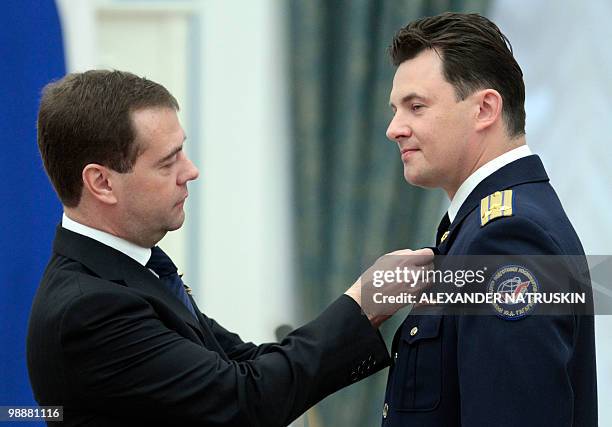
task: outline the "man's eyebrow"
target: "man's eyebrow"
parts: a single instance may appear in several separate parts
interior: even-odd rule
[[[400,102],[400,104],[404,104],[414,100],[418,100],[425,101],[428,99],[420,95],[415,92],[411,92],[403,97]],[[396,107],[390,100],[389,105],[389,106],[393,108]]]

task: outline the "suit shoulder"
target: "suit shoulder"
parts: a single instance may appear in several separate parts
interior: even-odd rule
[[[31,311],[31,318],[35,320],[48,320],[58,319],[69,304],[89,294],[103,293],[108,294],[126,294],[126,286],[96,276],[83,265],[66,257],[54,255],[48,264],[34,298]]]
[[[76,296],[88,292],[95,291],[97,288],[111,290],[118,287],[124,288],[121,284],[98,277],[81,263],[59,255],[53,256],[44,273],[37,293],[44,293],[47,298],[54,294],[58,294],[62,296],[64,300],[70,296]]]

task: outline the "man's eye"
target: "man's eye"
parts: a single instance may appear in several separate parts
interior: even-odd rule
[[[424,107],[423,105],[419,104],[413,104],[411,108],[413,112],[414,111],[418,111]]]
[[[166,161],[166,162],[161,165],[161,168],[165,168],[164,169],[172,167],[177,161],[177,156],[173,156],[173,157],[167,160]]]

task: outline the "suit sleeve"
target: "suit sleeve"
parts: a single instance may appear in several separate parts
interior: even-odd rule
[[[458,355],[458,366],[461,402],[461,425],[473,427],[496,425],[500,427],[520,425],[524,427],[548,425],[561,426],[572,426],[573,393],[568,372],[570,368],[569,363],[574,346],[575,328],[573,316],[548,315],[538,316],[527,316],[518,320],[509,320],[493,315],[489,316],[461,316],[457,317]],[[482,228],[474,240],[468,253],[475,255],[500,255],[553,254],[559,253],[558,247],[542,228],[528,219],[509,217],[491,223]]]
[[[244,342],[238,334],[229,331],[222,326],[213,319],[209,318],[202,313],[203,318],[207,321],[209,327],[216,339],[227,355],[229,359],[239,362],[242,362],[254,359],[265,353],[270,349],[272,349],[278,344],[274,343],[269,343],[256,345],[251,342]]]
[[[197,424],[209,426],[285,426],[315,403],[336,390],[383,368],[388,364],[388,355],[383,341],[352,299],[343,295],[313,321],[290,334],[281,344],[269,345],[252,359],[226,362],[216,353],[194,343],[166,327],[149,304],[137,295],[124,292],[96,291],[79,296],[70,302],[64,314],[59,331],[63,350],[72,374],[67,379],[82,400],[93,409],[109,415],[124,413],[129,410],[140,411],[174,424]],[[365,363],[369,369],[361,369],[359,378],[351,377],[351,372]]]

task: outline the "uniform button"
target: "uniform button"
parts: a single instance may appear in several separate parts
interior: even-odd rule
[[[397,361],[398,355],[398,354],[396,351],[394,354],[394,361]]]
[[[382,414],[384,419],[386,419],[388,414],[388,411],[389,407],[387,403],[384,403],[383,410]]]
[[[410,335],[413,336],[415,336],[418,332],[418,328],[419,327],[415,326],[410,330]]]

